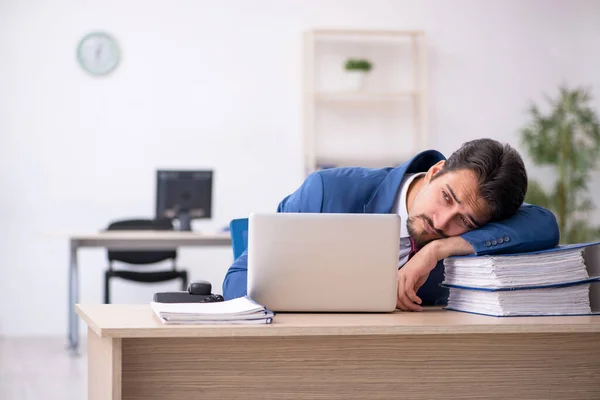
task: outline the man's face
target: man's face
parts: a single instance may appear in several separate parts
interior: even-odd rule
[[[430,168],[424,178],[424,184],[415,197],[408,212],[409,218],[407,223],[409,234],[420,247],[434,240],[446,237],[457,236],[483,225],[489,220],[487,203],[479,196],[477,188],[477,180],[475,174],[469,170],[460,170],[446,173],[436,176],[443,168],[444,160]]]

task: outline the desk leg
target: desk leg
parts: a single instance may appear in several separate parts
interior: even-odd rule
[[[121,338],[102,338],[90,329],[88,329],[88,400],[122,400],[121,381],[122,361]]]
[[[70,240],[69,276],[68,280],[69,282],[68,319],[68,349],[73,356],[78,355],[79,345],[79,337],[78,320],[75,311],[75,306],[78,301],[78,274],[77,255],[78,243],[74,240]]]

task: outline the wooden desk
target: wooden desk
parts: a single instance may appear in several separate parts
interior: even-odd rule
[[[148,305],[77,305],[77,312],[88,325],[88,371],[89,399],[242,399],[246,400],[359,399],[600,399],[600,317],[494,318],[434,309],[418,313],[368,314],[278,314],[272,325],[182,326],[164,326],[156,319]]]
[[[88,234],[69,234],[70,244],[69,282],[68,325],[68,349],[74,354],[78,354],[79,336],[77,318],[75,314],[75,305],[79,300],[78,262],[77,257],[78,249],[86,247],[102,247],[112,250],[168,250],[180,247],[191,246],[231,246],[230,232],[209,233],[168,231],[107,231]]]

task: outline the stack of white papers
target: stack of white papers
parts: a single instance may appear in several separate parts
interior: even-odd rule
[[[448,303],[448,309],[495,316],[525,316],[548,315],[581,315],[591,313],[589,294],[590,283],[573,286],[525,290],[487,291],[451,288]]]
[[[582,254],[582,249],[574,249],[560,252],[506,256],[493,256],[450,258],[444,261],[445,271],[445,284],[484,288],[509,288],[552,285],[573,281],[579,281],[589,278]]]
[[[151,302],[151,308],[161,321],[166,324],[270,324],[275,314],[271,311],[247,297],[243,297],[235,299],[221,302],[205,303],[163,303]]]
[[[590,302],[590,284],[599,281],[600,277],[590,278],[583,255],[584,250],[589,244],[577,244],[558,247],[540,252],[504,255],[455,257],[444,260],[445,274],[443,285],[449,288],[449,296],[447,309],[496,316],[576,315],[583,315],[592,313]]]

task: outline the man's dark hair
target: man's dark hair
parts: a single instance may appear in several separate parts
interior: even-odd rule
[[[508,144],[503,144],[491,139],[478,139],[465,143],[447,159],[444,168],[439,175],[453,171],[467,169],[472,171],[477,175],[479,195],[485,200],[489,207],[491,221],[499,221],[514,215],[523,203],[527,189],[528,180],[526,170],[522,159],[518,152]]]

